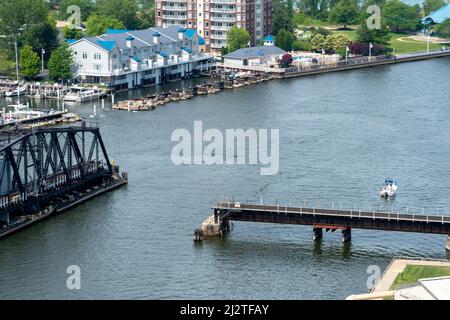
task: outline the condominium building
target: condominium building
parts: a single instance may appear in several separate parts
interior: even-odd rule
[[[186,29],[178,25],[165,27],[156,27],[143,30],[108,30],[104,35],[97,37],[88,37],[78,40],[68,41],[73,52],[74,62],[74,77],[83,82],[100,83],[118,89],[125,89],[163,83],[168,80],[186,78],[207,68],[211,60],[211,55],[199,52],[199,48],[204,40],[192,29]]]
[[[223,47],[227,45],[227,32],[231,27],[235,26],[246,29],[250,35],[250,45],[254,46],[265,36],[270,34],[272,29],[272,0],[155,0],[155,9],[156,25],[162,27],[179,24],[187,28],[192,28],[197,29],[199,34],[205,39],[206,49],[217,53]]]

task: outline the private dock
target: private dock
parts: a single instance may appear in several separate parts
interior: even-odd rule
[[[229,201],[216,203],[213,207],[213,214],[201,225],[202,236],[224,236],[230,232],[230,221],[235,221],[308,225],[313,227],[313,240],[320,240],[323,236],[323,229],[330,231],[342,230],[342,242],[351,241],[351,229],[382,230],[387,231],[423,233],[447,235],[446,249],[450,251],[450,216],[392,212],[351,210],[303,207],[297,207],[274,205],[267,205],[245,204]],[[197,235],[200,230],[196,230]]]

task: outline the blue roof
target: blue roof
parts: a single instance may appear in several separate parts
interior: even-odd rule
[[[158,37],[162,35],[158,32],[154,32],[153,35],[153,36],[157,36]]]
[[[184,47],[181,49],[187,52],[192,54],[192,50],[191,49],[187,47]]]
[[[135,38],[132,36],[130,35],[126,37],[125,40],[130,41],[134,40]]]
[[[450,4],[447,4],[442,7],[436,11],[432,12],[431,14],[427,16],[422,19],[422,23],[426,25],[431,24],[439,24],[448,19],[450,19]]]
[[[274,41],[274,37],[270,35],[269,35],[263,38],[265,39],[262,40],[267,41]]]
[[[186,30],[185,29],[181,27],[181,28],[178,29],[178,32],[186,32]]]
[[[185,34],[187,38],[191,38],[195,36],[197,33],[198,37],[198,44],[201,45],[205,45],[205,41],[204,38],[199,35],[198,34],[196,29],[186,29]]]
[[[77,41],[79,40],[73,39],[67,39],[66,42],[70,45],[76,42]]]
[[[138,57],[134,56],[131,56],[130,58],[137,62],[141,62],[141,61]]]
[[[164,57],[168,57],[168,54],[166,52],[162,51],[161,50],[158,54]]]
[[[109,41],[101,40],[97,40],[96,43],[97,44],[101,46],[103,48],[108,51],[112,51],[116,44],[116,41]]]
[[[128,32],[128,30],[114,29],[112,29],[108,28],[106,32],[106,34],[120,34]]]

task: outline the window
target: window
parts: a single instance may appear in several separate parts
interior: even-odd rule
[[[102,65],[100,64],[94,64],[94,70],[99,71],[102,69]]]
[[[82,54],[82,58],[85,59],[87,59],[87,52],[83,52]]]
[[[101,60],[101,54],[99,53],[94,53],[94,60]]]

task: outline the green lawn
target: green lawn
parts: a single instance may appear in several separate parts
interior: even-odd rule
[[[450,276],[450,267],[413,265],[407,265],[403,272],[398,275],[390,289],[393,290],[400,286],[404,285],[413,284],[420,279],[427,278],[441,277],[446,276]]]
[[[413,40],[408,38],[408,34],[398,33],[390,33],[391,37],[390,43],[390,47],[394,48],[396,54],[409,53],[423,51],[427,51],[427,43]],[[337,30],[332,32],[345,35],[354,42],[356,39],[356,30],[352,30],[346,31]],[[434,50],[441,49],[444,44],[436,44],[430,43],[430,50]],[[448,43],[444,46],[450,46],[450,38]],[[407,38],[402,41],[401,42],[401,38]]]

